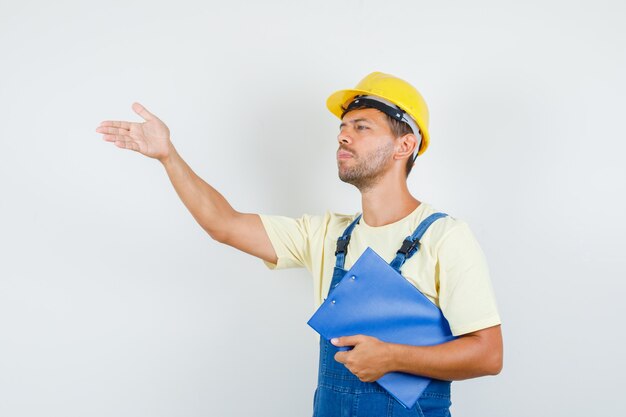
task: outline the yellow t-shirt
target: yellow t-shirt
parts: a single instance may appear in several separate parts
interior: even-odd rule
[[[430,226],[422,238],[419,251],[406,261],[401,270],[402,275],[440,308],[450,325],[453,335],[460,335],[500,324],[500,320],[484,254],[468,226],[464,221],[449,216],[437,220]],[[328,294],[335,262],[336,240],[357,215],[347,215],[327,212],[322,216],[305,215],[297,219],[281,216],[260,215],[261,219],[277,255],[277,264],[265,263],[271,269],[304,267],[312,273],[314,281],[314,301],[317,308]],[[344,269],[348,270],[368,246],[389,263],[393,260],[404,239],[413,233],[421,221],[436,211],[428,204],[422,202],[410,215],[396,222],[378,227],[368,226],[362,218],[354,229],[348,247]]]

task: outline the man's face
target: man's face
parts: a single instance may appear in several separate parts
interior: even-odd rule
[[[375,185],[385,171],[390,167],[393,160],[394,148],[394,138],[385,114],[375,109],[367,108],[348,112],[343,118],[338,137],[339,147],[337,154],[337,160],[339,176],[342,181],[356,186],[359,190],[363,191]]]

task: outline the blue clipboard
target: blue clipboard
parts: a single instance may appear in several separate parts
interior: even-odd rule
[[[329,295],[307,323],[327,340],[337,337],[361,334],[375,337],[386,342],[422,346],[441,344],[456,339],[452,334],[448,323],[440,309],[374,251],[368,247]],[[430,378],[399,372],[393,372],[385,375],[376,381],[407,408],[412,408],[431,380]]]

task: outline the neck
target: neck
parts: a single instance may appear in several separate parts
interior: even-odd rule
[[[412,196],[409,192],[405,178],[384,178],[373,187],[361,191],[363,220],[367,225],[375,227],[382,226],[395,222],[407,216],[422,203]]]

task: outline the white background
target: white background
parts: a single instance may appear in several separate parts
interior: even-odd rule
[[[305,270],[268,271],[260,261],[212,241],[184,209],[159,162],[103,141],[95,129],[102,119],[142,120],[129,109],[133,101],[141,102],[169,125],[175,147],[200,176],[220,190],[239,211],[289,215],[360,211],[359,193],[337,179],[334,155],[339,122],[325,109],[325,98],[336,89],[353,87],[363,76],[377,69],[413,82],[425,97],[431,110],[431,147],[419,160],[408,182],[417,198],[469,223],[487,256],[503,322],[506,362],[500,376],[453,383],[453,415],[478,417],[623,415],[625,283],[624,118],[626,90],[626,7],[621,1],[427,2],[418,1],[210,2],[100,1],[0,1],[0,416],[310,416],[317,369],[317,336],[305,323],[313,311],[311,278]]]

